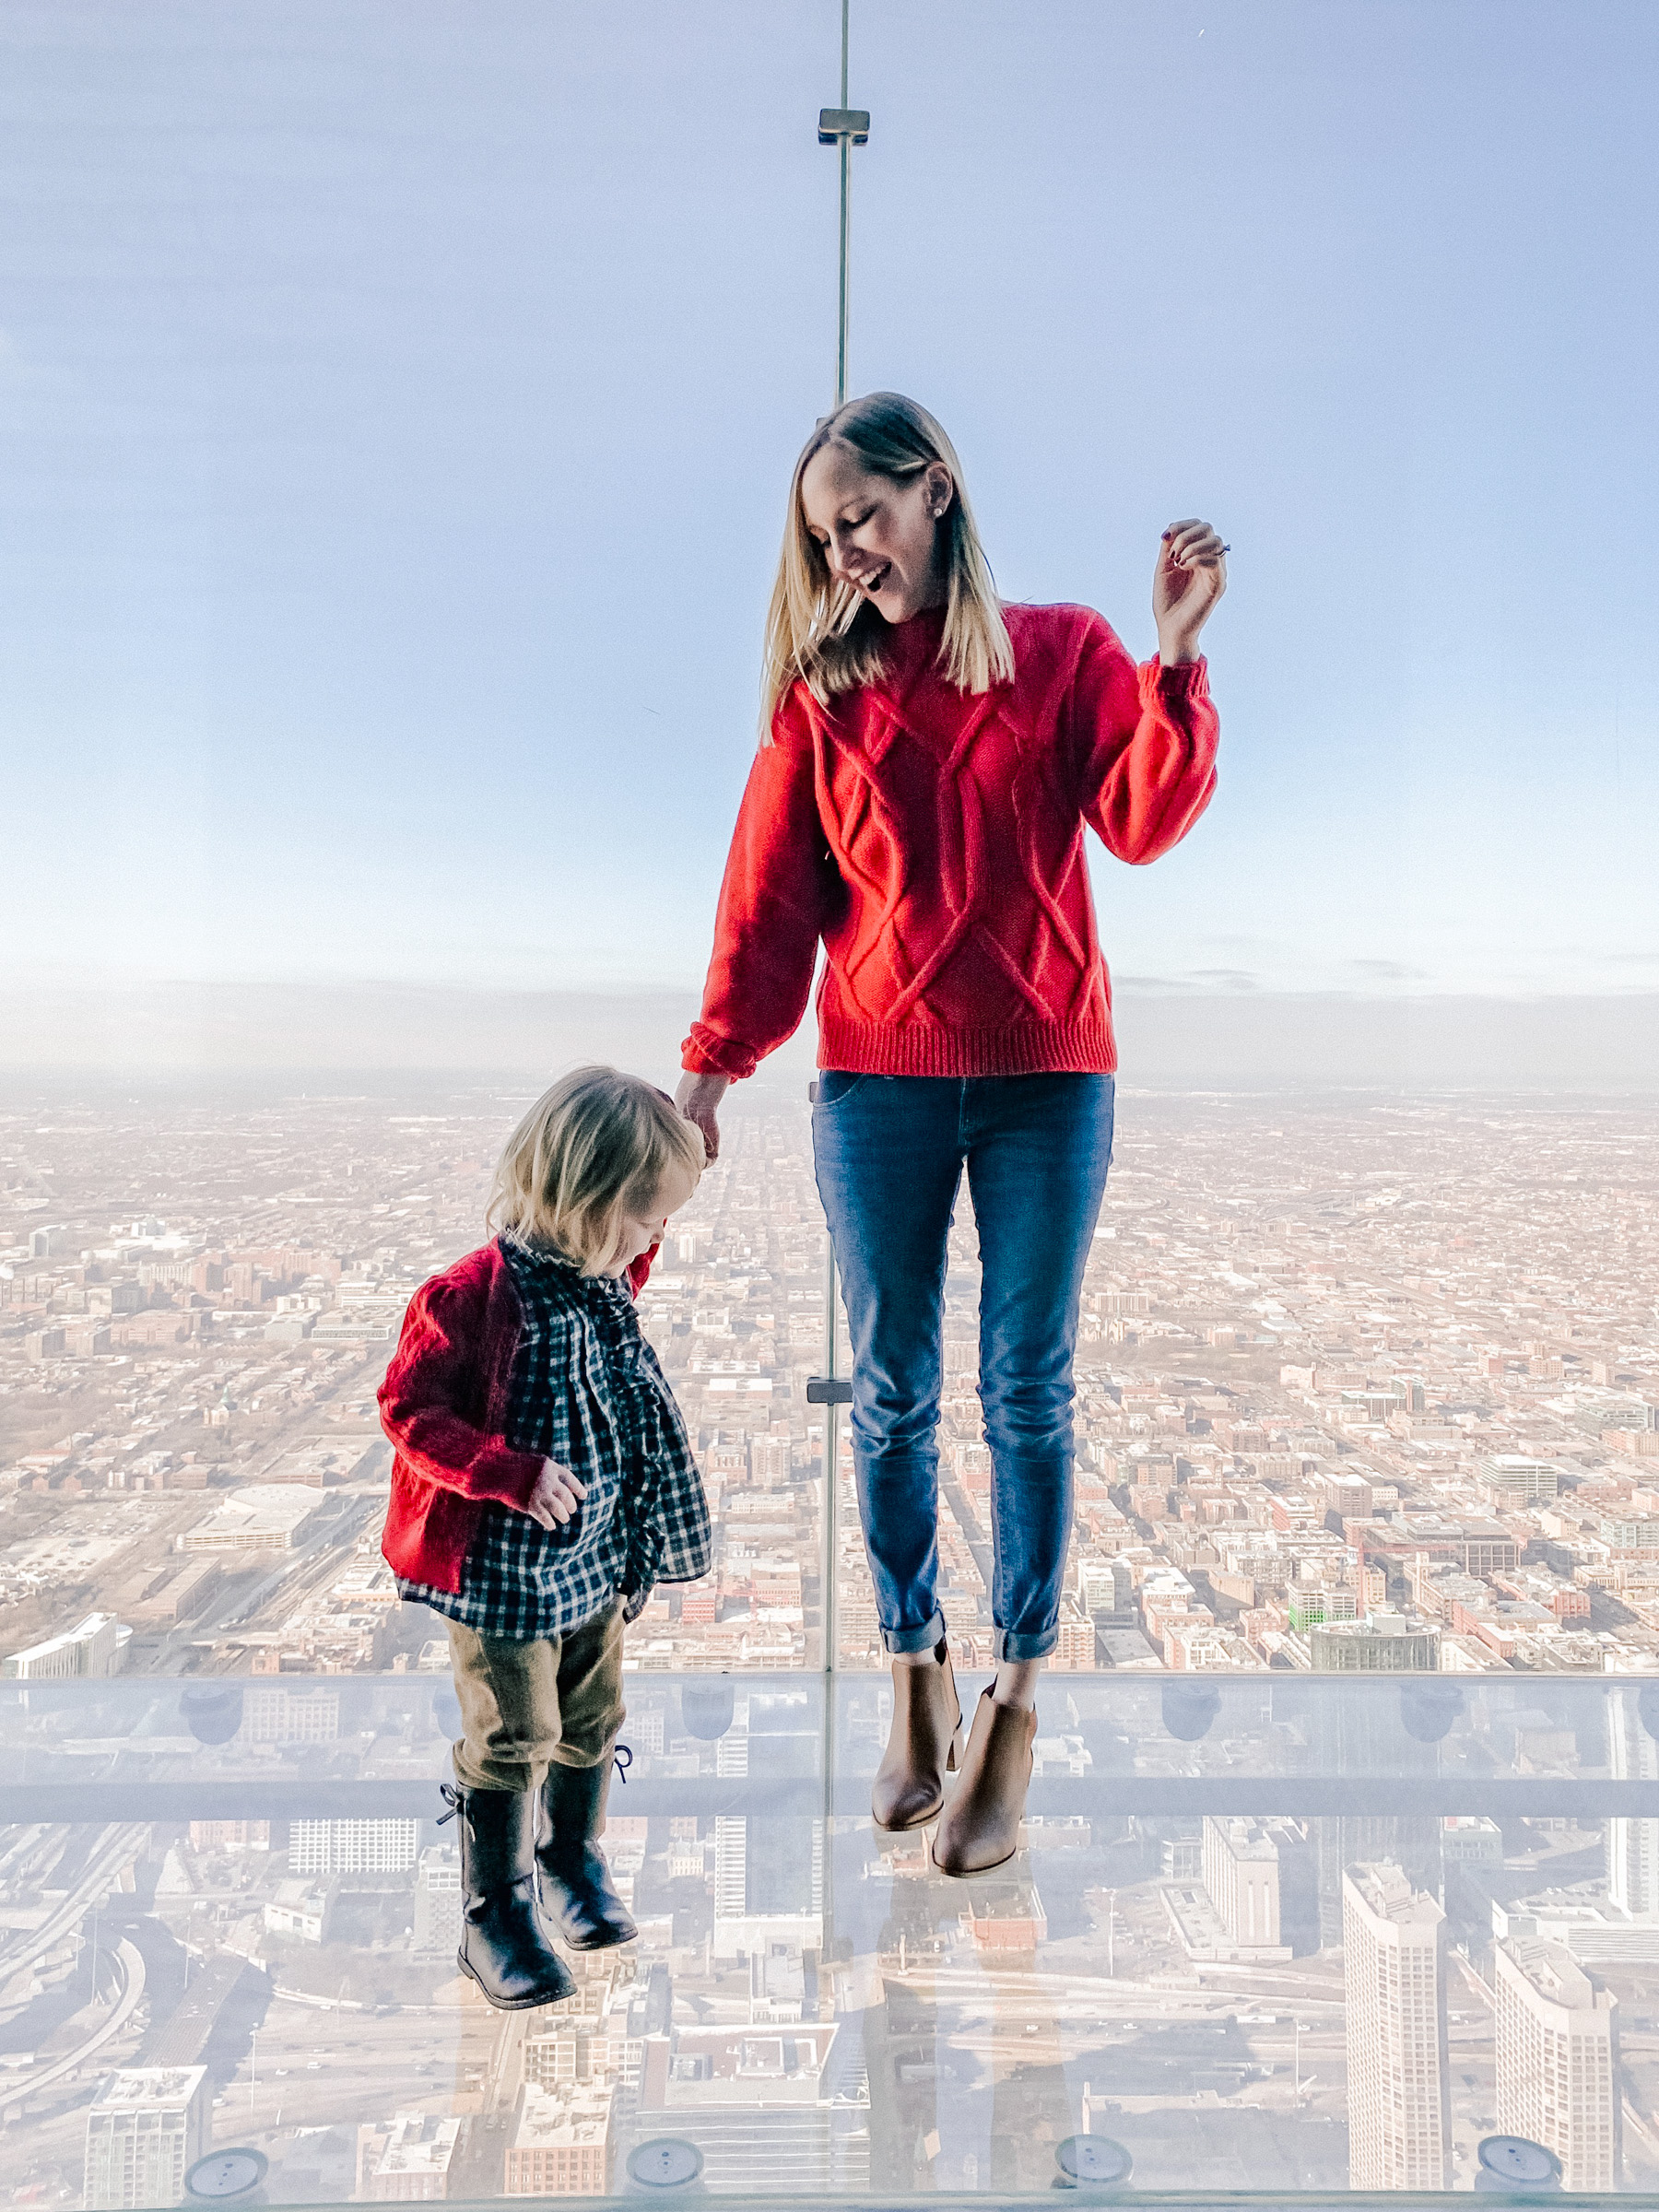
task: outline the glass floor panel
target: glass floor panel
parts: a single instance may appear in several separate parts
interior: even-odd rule
[[[629,1677],[630,1768],[612,1792],[606,1849],[641,1931],[625,1949],[576,1960],[577,1995],[532,2014],[495,2014],[455,1969],[458,1859],[436,1794],[454,1715],[448,1680],[418,1675],[8,1685],[0,1700],[0,2206],[177,2204],[185,2168],[209,2152],[257,2151],[270,2205],[641,2194],[653,2143],[715,2196],[1034,2199],[1066,2183],[1060,2158],[1121,2175],[1134,2193],[1291,2196],[1474,2189],[1483,2140],[1512,2134],[1553,2151],[1569,2190],[1659,2193],[1659,1681],[1600,1677],[1048,1677],[1024,1848],[1006,1870],[961,1883],[933,1871],[924,1838],[880,1836],[866,1806],[889,1705],[884,1677],[805,1677],[638,1674]]]

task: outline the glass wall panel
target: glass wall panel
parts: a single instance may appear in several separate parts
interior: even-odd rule
[[[1659,938],[1648,826],[1659,799],[1644,517],[1653,505],[1652,113],[1659,27],[1638,0],[1571,9],[1235,0],[1226,8],[717,0],[696,13],[284,0],[0,1],[0,2206],[185,2202],[185,2173],[208,2153],[254,2154],[271,2205],[638,2194],[1048,2199],[1054,2185],[1259,2194],[1474,2190],[1529,2171],[1574,2191],[1659,2192]],[[755,754],[769,597],[791,468],[840,375],[852,394],[899,390],[947,425],[1007,607],[1097,608],[1159,699],[1154,560],[1177,517],[1212,518],[1229,543],[1230,589],[1203,636],[1221,751],[1213,801],[1156,865],[1090,830],[1068,865],[1092,885],[1116,1058],[1114,1155],[1082,1277],[1074,1350],[1075,1498],[1027,1817],[1014,1858],[954,1883],[869,1818],[894,1689],[865,1546],[848,1376],[807,1100],[820,1050],[812,1003],[721,1104],[721,1152],[668,1226],[637,1313],[684,1416],[712,1523],[712,1566],[657,1585],[631,1626],[606,1846],[637,1943],[577,1960],[578,1994],[544,2009],[492,2013],[457,1970],[460,1859],[439,1790],[461,1724],[443,1618],[401,1596],[383,1553],[393,1453],[377,1395],[413,1296],[488,1236],[486,1209],[503,1142],[555,1077],[610,1063],[673,1090],[698,1016],[729,843]],[[937,1594],[967,1708],[997,1657],[995,1482],[980,1394],[981,1233],[967,1180],[947,1241],[939,1361]],[[949,784],[935,884],[953,933],[1026,1003],[1049,989],[1042,918],[967,924],[974,866],[1026,866],[1034,806],[1057,780],[1074,816],[1069,721],[1038,740],[994,695],[971,744],[1020,755],[1005,803],[981,815]],[[858,756],[867,790],[835,816],[832,756],[816,754],[810,830],[835,900],[860,871],[891,926],[893,990],[923,1004],[898,785],[936,736],[912,699]],[[763,950],[787,934],[787,900],[766,912]]]
[[[1505,2135],[1543,2146],[1573,2189],[1650,2194],[1659,2183],[1650,2051],[1659,1985],[1653,1892],[1659,1817],[1652,1700],[1602,1680],[1254,1676],[1053,1678],[1044,1688],[1025,1846],[1008,1867],[960,1883],[933,1869],[924,1839],[873,1831],[866,1799],[885,1726],[886,1692],[871,1676],[843,1677],[826,1711],[821,1673],[699,1673],[637,1679],[630,1694],[633,1759],[606,1830],[615,1877],[641,1925],[637,1944],[576,1959],[577,1992],[556,2006],[493,2013],[454,1969],[460,1900],[455,1848],[429,1817],[453,1722],[446,1686],[402,1677],[16,1685],[3,1699],[1,2084],[12,2202],[105,2201],[135,2141],[265,2158],[274,2204],[385,2201],[422,2174],[454,2198],[626,2192],[630,2156],[698,2155],[708,2191],[886,2202],[933,2194],[1046,2202],[1078,2136],[1154,2194],[1429,2191],[1476,2187],[1484,2143]]]

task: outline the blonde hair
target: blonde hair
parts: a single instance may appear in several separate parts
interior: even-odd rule
[[[762,691],[761,742],[769,742],[776,706],[798,679],[824,704],[836,693],[877,678],[884,668],[880,637],[886,626],[877,609],[851,585],[834,583],[823,549],[808,532],[802,500],[803,475],[813,457],[831,442],[844,447],[867,472],[904,484],[938,462],[949,468],[955,489],[939,528],[946,534],[947,595],[939,659],[949,680],[964,692],[982,693],[1014,676],[1014,656],[1001,605],[968,500],[959,461],[942,426],[919,404],[897,393],[879,392],[851,401],[819,422],[794,465],[779,569],[767,618]]]
[[[653,1202],[671,1167],[683,1167],[696,1182],[705,1166],[701,1135],[656,1087],[610,1067],[594,1065],[572,1071],[552,1085],[526,1112],[508,1140],[496,1169],[487,1216],[488,1226],[526,1245],[550,1247],[589,1277],[604,1272],[619,1246],[626,1207]]]

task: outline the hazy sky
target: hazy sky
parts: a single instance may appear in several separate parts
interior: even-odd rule
[[[700,974],[729,825],[753,742],[759,631],[793,454],[831,396],[836,169],[813,124],[838,89],[835,0],[498,4],[48,0],[0,6],[0,653],[7,968],[24,979],[389,977],[519,986],[682,983]],[[1103,935],[1117,973],[1186,986],[1605,992],[1659,984],[1654,556],[1658,13],[1651,2],[855,0],[852,97],[875,113],[854,184],[853,387],[910,390],[953,431],[1006,594],[1095,604],[1144,655],[1156,535],[1175,516],[1213,516],[1234,545],[1232,588],[1207,637],[1225,734],[1220,795],[1189,844],[1148,872],[1096,859]]]

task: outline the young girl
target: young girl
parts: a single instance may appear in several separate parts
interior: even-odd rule
[[[538,1904],[571,1948],[594,1950],[635,1936],[598,1846],[614,1746],[622,1721],[622,1634],[658,1581],[693,1581],[710,1569],[708,1506],[677,1407],[632,1308],[666,1219],[692,1195],[703,1168],[703,1143],[663,1092],[613,1069],[591,1066],[563,1077],[536,1101],[507,1141],[487,1216],[495,1240],[423,1284],[411,1302],[380,1397],[382,1424],[396,1450],[383,1547],[402,1595],[446,1615],[465,1735],[453,1752],[455,1786],[442,1793],[461,1819],[463,1933],[457,1961],[494,2006],[519,2010],[569,1995],[575,1984],[549,1941]]]
[[[686,1043],[678,1102],[715,1154],[722,1094],[793,1033],[806,1011],[819,942],[828,955],[818,996],[820,1076],[813,1115],[816,1171],[843,1282],[853,1349],[852,1430],[861,1516],[894,1688],[893,1728],[872,1796],[876,1822],[900,1830],[938,1819],[934,1863],[958,1877],[999,1865],[1016,1851],[1036,1730],[1035,1679],[1054,1642],[1073,1500],[1072,1366],[1081,1282],[1110,1159],[1116,1055],[1084,846],[1086,824],[1122,862],[1150,863],[1185,836],[1214,791],[1218,727],[1197,639],[1226,585],[1225,546],[1207,523],[1186,520],[1162,532],[1152,581],[1159,657],[1138,668],[1102,617],[1083,606],[1008,606],[996,594],[949,439],[927,411],[900,394],[879,393],[849,403],[820,424],[796,461],[768,632],[764,739],[748,778],[723,886],[702,1013]],[[980,1387],[991,1457],[996,1679],[979,1703],[966,1747],[936,1587],[941,1333],[949,1224],[964,1171],[972,1195],[982,1265]],[[959,1783],[947,1805],[945,1772],[960,1759]]]

